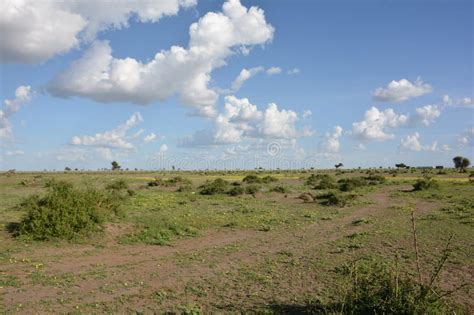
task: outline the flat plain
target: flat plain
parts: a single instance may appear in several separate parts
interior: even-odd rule
[[[474,185],[467,174],[453,170],[372,170],[317,171],[199,172],[146,172],[134,171],[33,173],[0,174],[0,313],[134,313],[265,313],[344,313],[334,302],[345,298],[352,278],[344,271],[358,263],[375,263],[393,266],[410,279],[429,279],[444,254],[446,244],[450,238],[449,253],[436,279],[436,289],[447,294],[441,298],[450,310],[459,314],[474,312],[471,288],[474,276]],[[121,214],[108,219],[99,231],[69,240],[51,239],[40,241],[17,234],[17,227],[25,216],[25,209],[17,206],[28,196],[45,194],[52,179],[72,183],[76,186],[104,189],[113,182],[125,182],[128,193],[120,202]],[[438,183],[435,188],[412,190],[416,181],[427,176]],[[346,178],[366,178],[365,184],[340,190]],[[209,190],[217,178],[225,181],[225,191]],[[412,213],[415,218],[418,249],[414,250]],[[322,178],[338,187],[318,187]],[[421,269],[417,274],[417,263]]]

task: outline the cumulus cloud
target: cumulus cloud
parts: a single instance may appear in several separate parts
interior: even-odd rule
[[[283,71],[282,70],[280,67],[271,67],[267,69],[266,72],[268,75],[272,75],[279,74]]]
[[[272,139],[292,140],[300,137],[311,136],[313,132],[307,129],[299,130],[295,127],[298,120],[298,114],[291,110],[281,109],[281,111],[275,103],[270,103],[265,110],[259,110],[257,106],[250,103],[247,98],[240,99],[232,95],[225,97],[226,102],[224,106],[224,111],[216,116],[214,120],[214,128],[211,130],[203,130],[197,131],[194,135],[183,138],[180,142],[180,146],[198,146],[211,145],[234,144],[239,143],[245,140]]]
[[[222,12],[209,12],[189,27],[190,40],[188,48],[173,46],[169,49],[158,52],[151,61],[145,63],[132,58],[119,59],[112,56],[112,51],[107,41],[96,41],[81,58],[72,63],[70,67],[58,75],[49,85],[49,91],[54,95],[62,97],[79,96],[86,97],[102,102],[129,102],[139,104],[147,104],[157,101],[163,101],[173,95],[178,94],[182,102],[195,108],[196,114],[208,117],[215,116],[214,106],[219,94],[208,86],[211,79],[211,71],[226,64],[226,58],[233,54],[239,53],[239,47],[247,47],[268,42],[272,39],[274,30],[272,26],[266,22],[263,10],[257,7],[246,8],[237,0],[229,0],[223,4]]]
[[[146,135],[143,140],[146,143],[148,143],[156,140],[157,138],[156,134],[152,133],[151,133],[147,135]]]
[[[422,151],[432,151],[430,152],[436,151],[437,147],[437,141],[433,142],[433,144],[431,145],[423,146],[420,142],[420,136],[418,132],[416,132],[412,135],[408,135],[400,140],[402,141],[401,142],[400,147],[402,150],[417,151],[417,152]]]
[[[33,93],[30,86],[19,86],[15,91],[15,99],[5,99],[3,108],[0,112],[0,139],[7,139],[12,137],[13,133],[13,127],[9,119],[11,116],[20,110],[22,106],[30,102],[32,98]]]
[[[196,4],[196,0],[162,0],[158,1],[140,0],[129,1],[121,0],[115,1],[113,5],[105,1],[97,1],[79,0],[75,1],[33,0],[4,0],[0,12],[0,38],[2,38],[2,45],[0,45],[0,59],[2,63],[36,63],[44,61],[58,54],[64,53],[77,46],[82,42],[87,42],[95,39],[97,33],[109,29],[120,29],[128,26],[128,22],[132,17],[141,22],[156,22],[165,15],[176,15],[181,7],[189,7]]]
[[[364,120],[352,123],[352,135],[360,140],[370,140],[383,141],[392,139],[396,136],[389,131],[394,128],[407,127],[428,126],[434,123],[441,114],[441,111],[439,107],[435,105],[428,105],[416,108],[415,113],[409,114],[397,114],[391,107],[382,111],[375,107],[371,107],[364,115]]]
[[[435,105],[427,105],[422,107],[416,108],[416,113],[413,119],[412,120],[412,124],[415,124],[420,123],[426,126],[427,126],[435,122],[437,118],[441,115],[441,111],[439,107]]]
[[[460,146],[465,147],[463,146],[474,147],[474,127],[473,127],[466,130],[459,136],[458,141],[460,145]]]
[[[402,79],[398,81],[392,81],[385,87],[380,87],[372,92],[372,97],[374,101],[383,102],[392,102],[396,103],[401,102],[432,92],[432,87],[429,83],[425,83],[418,77],[414,83],[413,83],[406,79]]]
[[[443,101],[445,105],[451,106],[462,107],[468,107],[470,108],[474,106],[474,99],[469,97],[465,97],[458,99],[453,99],[448,95],[444,95],[443,97]]]
[[[295,75],[300,73],[302,71],[298,68],[294,68],[289,70],[288,69],[287,74],[291,75]]]
[[[302,117],[304,118],[308,118],[308,117],[312,116],[312,111],[310,110],[304,110]]]
[[[330,153],[335,153],[339,152],[340,146],[339,138],[341,137],[343,130],[343,128],[338,125],[334,127],[334,132],[332,133],[326,133],[325,138],[321,145],[321,149],[323,152]]]
[[[127,136],[127,132],[133,127],[143,121],[141,114],[137,112],[131,115],[129,119],[124,123],[113,129],[102,133],[97,133],[92,136],[74,136],[71,140],[71,144],[77,146],[93,146],[105,148],[133,149],[134,145],[130,142]]]
[[[375,140],[382,141],[391,139],[395,136],[387,131],[388,128],[395,128],[404,125],[408,122],[408,116],[396,114],[392,108],[381,111],[377,107],[372,107],[365,113],[363,121],[352,123],[352,135],[363,140]]]
[[[104,160],[110,161],[114,160],[113,154],[111,149],[107,147],[98,147],[100,148],[96,148],[96,150],[100,157]]]
[[[261,66],[257,67],[256,67],[248,69],[242,69],[238,76],[236,78],[232,83],[232,91],[235,92],[239,90],[245,81],[249,79],[259,73],[264,71],[264,68]]]

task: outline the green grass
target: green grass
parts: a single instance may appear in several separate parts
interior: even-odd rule
[[[418,293],[410,281],[416,279],[410,217],[411,209],[415,212],[421,263],[425,278],[434,270],[447,236],[453,235],[452,252],[446,263],[446,272],[441,273],[436,285],[446,289],[460,285],[474,265],[472,250],[474,206],[474,185],[467,183],[467,175],[446,170],[446,174],[429,173],[439,186],[435,188],[411,192],[412,185],[426,174],[402,170],[344,170],[338,171],[212,172],[164,172],[44,173],[40,174],[20,173],[14,176],[0,178],[0,261],[0,312],[11,313],[18,309],[22,311],[78,313],[119,313],[125,309],[129,312],[148,313],[158,309],[175,313],[310,313],[338,311],[346,291],[345,307],[348,312],[359,313],[384,305],[377,298],[391,301],[390,307],[409,307]],[[52,179],[69,181],[78,189],[86,186],[106,194],[117,194],[124,215],[108,217],[103,222],[104,233],[81,239],[80,243],[49,241],[28,241],[12,237],[6,226],[20,223],[29,209],[16,206],[34,193],[44,197],[49,191],[45,184]],[[1,292],[29,292],[39,285],[46,294],[56,289],[63,292],[60,297],[10,304]],[[471,294],[467,287],[443,300],[455,309],[458,314],[470,314],[468,298]],[[214,183],[216,179],[225,180],[225,189],[215,194],[200,194],[201,186]],[[352,265],[354,261],[375,262],[359,267],[357,282],[340,270]],[[394,270],[400,270],[400,285],[407,289],[405,297],[392,294]],[[102,260],[102,255],[120,251],[124,259],[139,257],[136,263]],[[213,245],[200,247],[201,240],[215,234],[229,236],[228,240],[217,239]],[[345,192],[339,191],[340,184],[359,182],[361,177],[364,183]],[[297,196],[309,193],[316,198],[306,203]],[[68,263],[73,265],[77,258],[77,270],[61,271]],[[318,180],[310,185],[304,183],[313,173]],[[79,292],[75,286],[85,288],[96,283],[97,287]],[[160,185],[148,187],[155,178],[160,178]],[[256,175],[257,181],[242,180],[249,175]],[[185,250],[176,251],[185,238]],[[361,287],[378,294],[363,294]],[[437,311],[445,306],[435,305],[431,310]],[[379,199],[381,194],[386,194],[386,199]],[[105,230],[113,221],[113,228]]]

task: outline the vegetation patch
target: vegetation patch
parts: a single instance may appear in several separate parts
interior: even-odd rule
[[[413,191],[418,191],[431,190],[439,188],[439,185],[437,181],[431,178],[421,178],[423,179],[418,179],[416,183],[413,186]]]
[[[24,200],[18,205],[18,209],[26,212],[24,218],[22,219],[16,232],[21,236],[36,240],[64,239],[69,240],[94,232],[101,231],[105,222],[110,216],[119,214],[119,203],[120,201],[115,193],[103,192],[90,187],[83,189],[76,188],[70,183],[58,181],[49,184],[46,194],[42,196],[34,195]]]

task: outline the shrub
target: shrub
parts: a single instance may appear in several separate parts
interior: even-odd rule
[[[114,194],[102,192],[92,188],[82,189],[75,188],[72,184],[65,182],[53,182],[49,184],[48,190],[44,196],[35,195],[25,199],[18,207],[18,208],[27,212],[20,223],[18,233],[23,236],[36,240],[65,239],[70,240],[79,236],[83,236],[89,233],[102,230],[104,224],[109,215],[118,214],[119,203]]]
[[[162,184],[162,180],[158,178],[156,178],[152,181],[148,182],[148,186],[150,187],[154,187],[161,186]]]
[[[349,201],[351,199],[355,198],[355,196],[349,195],[344,195],[333,192],[328,192],[330,193],[323,194],[316,197],[318,199],[322,200],[321,203],[322,205],[331,206],[337,206],[344,207]]]
[[[376,185],[385,183],[386,180],[384,176],[378,175],[370,175],[364,178],[370,186],[371,185]]]
[[[314,189],[333,189],[338,187],[334,178],[328,175],[322,175],[320,179],[318,184],[315,185]]]
[[[262,182],[261,181],[261,180],[257,175],[251,174],[246,176],[245,176],[242,181],[249,184],[258,183]]]
[[[260,187],[256,185],[250,185],[246,187],[245,190],[247,194],[255,195],[256,193],[260,191]]]
[[[362,177],[350,177],[352,178],[348,178],[340,179],[338,182],[339,186],[339,190],[344,191],[351,191],[357,188],[367,185],[367,181]]]
[[[113,190],[117,191],[121,190],[128,189],[128,184],[122,179],[118,180],[116,180],[108,184],[105,188],[108,190]]]
[[[343,275],[350,277],[349,287],[343,302],[345,314],[443,314],[447,313],[447,308],[436,294],[425,285],[421,285],[404,274],[400,274],[398,270],[393,271],[388,265],[380,263],[358,263],[342,271]]]
[[[280,185],[278,186],[276,186],[271,189],[272,192],[283,193],[287,193],[288,191],[289,190],[285,187]]]
[[[229,184],[228,182],[220,178],[218,178],[213,181],[207,182],[204,185],[200,186],[201,192],[200,190],[200,194],[205,195],[223,194],[227,191]]]
[[[429,190],[438,188],[439,186],[438,182],[431,178],[421,178],[423,179],[418,179],[416,183],[413,186],[413,190],[416,191]]]
[[[272,176],[266,176],[262,178],[261,181],[261,182],[266,183],[278,182],[277,181],[279,180],[276,177]]]
[[[235,186],[231,189],[226,193],[231,196],[236,196],[241,195],[245,193],[245,189],[241,186]]]

